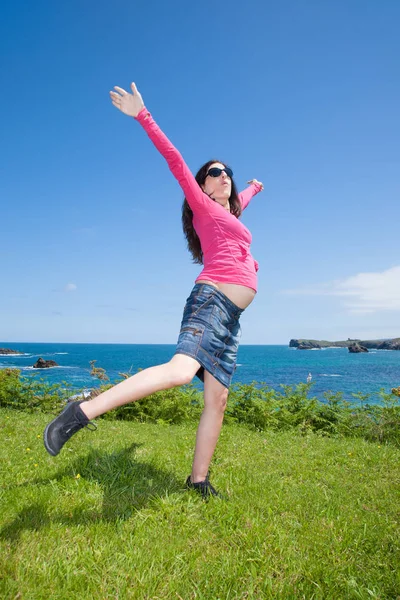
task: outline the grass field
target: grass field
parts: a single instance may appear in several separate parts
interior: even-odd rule
[[[212,466],[211,481],[227,498],[205,502],[182,486],[190,470],[197,423],[173,426],[99,420],[97,432],[80,431],[55,459],[46,454],[42,442],[42,431],[50,416],[0,409],[1,512],[0,517],[0,597],[6,599],[202,599],[213,600],[222,599],[400,599],[400,450],[394,446],[373,444],[357,438],[337,439],[294,433],[253,432],[240,425],[224,426]]]

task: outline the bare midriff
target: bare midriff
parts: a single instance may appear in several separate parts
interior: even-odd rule
[[[243,309],[247,308],[253,300],[256,294],[255,290],[246,286],[236,284],[216,282],[211,281],[207,280],[199,280],[195,282],[198,284],[207,284],[212,286],[216,288],[220,291],[226,296],[235,304],[240,308]]]

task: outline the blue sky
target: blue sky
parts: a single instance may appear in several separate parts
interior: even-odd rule
[[[4,9],[0,26],[1,66],[0,236],[3,257],[0,282],[0,340],[5,341],[176,343],[183,307],[200,267],[192,264],[180,226],[182,192],[139,124],[113,108],[108,93],[115,84],[126,88],[135,81],[150,112],[180,151],[193,172],[214,155],[233,167],[238,188],[254,177],[264,182],[265,191],[254,198],[242,218],[253,234],[252,254],[260,263],[258,296],[242,317],[242,344],[287,344],[292,336],[335,340],[351,337],[372,338],[400,336],[400,182],[400,63],[400,3],[394,0],[379,3],[365,0],[231,2],[227,4],[148,1],[144,2],[21,2],[17,0]]]

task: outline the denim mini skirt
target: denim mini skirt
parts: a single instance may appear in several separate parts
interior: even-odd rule
[[[237,353],[241,331],[239,319],[243,310],[233,303],[227,296],[211,285],[196,283],[185,305],[181,327],[175,354],[182,354],[192,357],[202,365],[196,375],[204,382],[204,369],[212,375],[225,387],[229,388],[236,367]]]

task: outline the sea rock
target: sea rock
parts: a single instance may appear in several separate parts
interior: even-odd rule
[[[8,354],[23,354],[20,351],[16,350],[8,349],[4,348],[0,348],[0,355],[3,354],[3,355]]]
[[[377,345],[377,349],[382,350],[400,350],[400,339],[396,339],[390,340],[386,340]]]
[[[33,368],[49,368],[59,366],[55,361],[51,360],[44,360],[43,358],[39,358],[35,364],[34,363]]]
[[[297,344],[297,349],[300,350],[320,349],[321,347],[320,345],[314,342],[306,341],[302,342],[299,342],[298,346]]]
[[[396,395],[396,396],[400,397],[400,386],[397,388],[392,388],[392,394]]]
[[[325,340],[300,339],[291,339],[289,343],[289,347],[293,347],[299,349],[305,350],[306,349],[317,349],[333,347],[348,347],[350,342],[338,341],[340,342],[333,342]]]
[[[352,353],[360,353],[364,352],[368,353],[370,351],[365,347],[363,346],[358,343],[354,343],[350,345],[349,346],[349,352]]]

